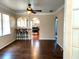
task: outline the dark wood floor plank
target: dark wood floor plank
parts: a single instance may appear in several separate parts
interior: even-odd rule
[[[0,59],[63,59],[62,55],[63,57],[63,55],[61,51],[61,49],[57,44],[56,46],[56,41],[54,40],[38,40],[30,41],[32,40],[27,40],[25,41],[16,41],[10,45],[1,50],[0,51]],[[59,54],[59,55],[58,56],[58,54]]]

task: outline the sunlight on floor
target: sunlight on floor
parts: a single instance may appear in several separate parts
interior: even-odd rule
[[[31,47],[35,47],[39,48],[39,44],[40,46],[39,40],[31,40]]]
[[[11,59],[12,57],[12,52],[6,52],[3,56],[3,58],[1,59]]]
[[[39,40],[31,40],[31,45],[32,51],[31,49],[33,59],[39,59],[37,58],[39,55],[39,47],[40,43],[39,45]]]

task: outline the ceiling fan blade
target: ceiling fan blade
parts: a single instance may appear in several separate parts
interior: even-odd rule
[[[22,13],[27,12],[27,10],[16,10],[17,13]],[[42,10],[34,10],[32,12],[34,13],[38,12],[42,12]]]
[[[36,12],[34,11],[31,12],[34,14],[36,14]]]
[[[38,12],[42,12],[42,10],[34,10],[32,11]]]

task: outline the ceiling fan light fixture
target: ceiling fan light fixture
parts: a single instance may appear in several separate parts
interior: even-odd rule
[[[31,4],[28,4],[27,13],[28,14],[32,14],[33,11],[31,7]]]
[[[29,7],[28,6],[27,11],[32,11],[32,9],[33,8]]]
[[[27,11],[28,16],[29,15],[32,14],[32,11]]]

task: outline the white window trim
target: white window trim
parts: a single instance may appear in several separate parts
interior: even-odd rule
[[[11,33],[11,24],[10,27],[10,33],[3,35],[3,14],[5,13],[1,13],[1,31],[2,29],[1,33],[2,33],[0,37],[7,36],[5,35],[10,35]],[[9,16],[9,24],[10,22],[10,16],[7,14],[4,14]]]

